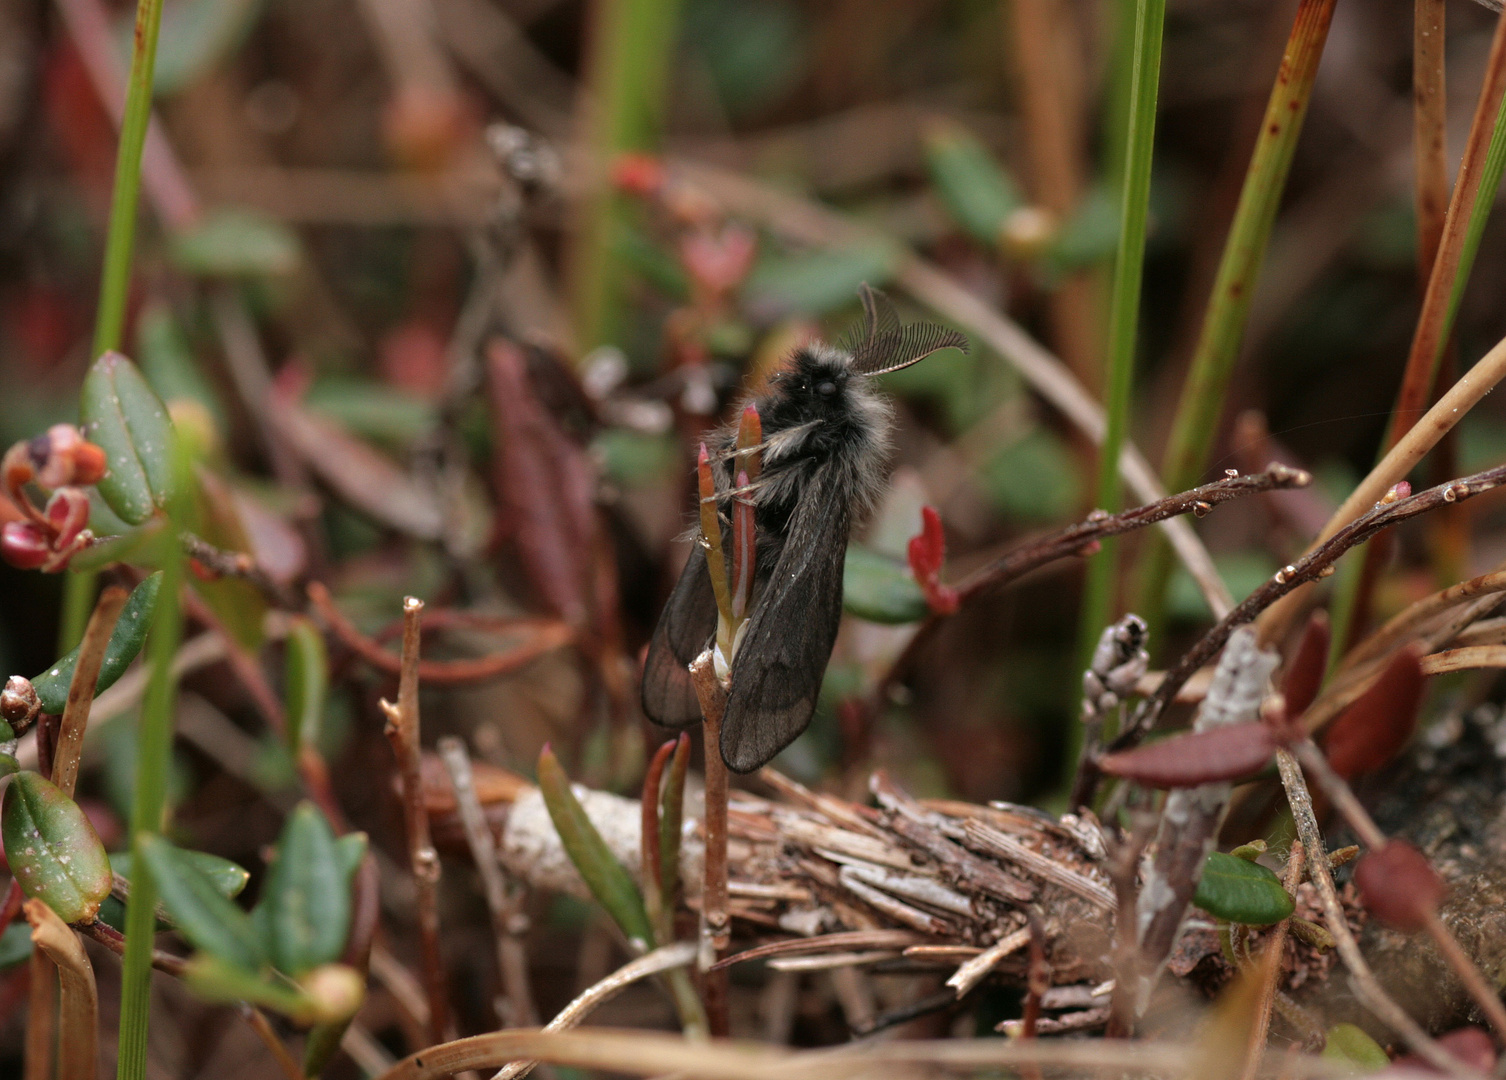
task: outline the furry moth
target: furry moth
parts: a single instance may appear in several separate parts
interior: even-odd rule
[[[883,490],[891,438],[892,408],[870,381],[875,376],[906,367],[943,348],[967,349],[963,334],[926,322],[902,326],[886,298],[865,285],[861,291],[864,319],[839,347],[815,341],[797,350],[768,381],[767,389],[753,398],[762,422],[762,472],[741,496],[754,502],[757,554],[750,612],[730,661],[730,690],[722,725],[720,752],[729,769],[744,774],[760,768],[801,734],[809,724],[840,622],[846,546],[851,528],[869,513]],[[691,554],[658,622],[645,661],[641,703],[647,716],[663,726],[684,727],[702,720],[688,666],[715,637],[718,614],[703,540]],[[730,521],[733,503],[733,475],[737,424],[720,428],[709,441],[720,517]]]

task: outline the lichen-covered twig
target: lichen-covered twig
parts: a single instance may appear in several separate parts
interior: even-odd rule
[[[1325,912],[1325,918],[1340,955],[1349,970],[1357,997],[1381,1021],[1403,1038],[1412,1050],[1433,1066],[1454,1075],[1468,1075],[1469,1071],[1427,1034],[1381,987],[1353,936],[1334,887],[1327,854],[1313,808],[1311,797],[1297,759],[1289,750],[1277,750],[1277,763],[1304,852],[1310,879],[1316,887]]]
[[[440,871],[440,861],[431,841],[428,816],[423,797],[420,748],[419,697],[420,614],[424,603],[413,596],[404,600],[404,629],[398,701],[395,705],[383,699],[380,704],[387,717],[386,733],[399,766],[411,868],[415,884],[415,908],[422,945],[431,1037],[436,1044],[446,1039],[449,1022],[447,987],[440,944],[437,893]]]
[[[1373,852],[1385,847],[1388,839],[1361,804],[1346,781],[1334,770],[1321,750],[1309,737],[1292,748],[1304,771],[1315,779],[1326,795],[1354,830],[1361,841]],[[1506,1010],[1496,989],[1492,987],[1444,923],[1436,910],[1428,909],[1425,920],[1425,928],[1447,964],[1456,974],[1500,1038],[1506,1038]]]

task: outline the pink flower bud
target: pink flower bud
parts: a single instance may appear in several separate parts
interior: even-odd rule
[[[6,524],[0,532],[0,557],[13,566],[22,569],[34,569],[43,565],[52,554],[47,538],[39,527],[29,522],[14,521]]]
[[[44,488],[55,489],[71,483],[74,475],[77,451],[84,441],[76,426],[67,424],[57,424],[48,429],[45,435],[32,440],[31,451],[36,471],[36,482]]]

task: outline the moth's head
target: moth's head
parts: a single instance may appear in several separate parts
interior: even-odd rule
[[[810,342],[796,351],[771,380],[782,398],[804,415],[814,417],[837,413],[847,407],[847,399],[852,380],[862,378],[853,371],[851,354],[820,342]]]

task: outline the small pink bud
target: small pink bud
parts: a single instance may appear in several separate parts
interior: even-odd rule
[[[35,569],[46,563],[52,553],[48,540],[40,528],[30,522],[14,521],[6,524],[0,532],[0,557],[13,566],[22,569]]]
[[[48,429],[47,434],[32,441],[32,457],[37,471],[36,482],[44,488],[55,489],[71,483],[75,472],[76,454],[84,441],[76,426],[67,424],[57,424]]]
[[[625,193],[647,198],[657,194],[664,182],[664,169],[658,158],[642,153],[625,153],[618,157],[612,168],[612,185]]]

